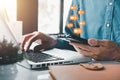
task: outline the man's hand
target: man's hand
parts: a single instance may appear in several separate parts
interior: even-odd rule
[[[38,42],[36,43],[40,44],[37,48],[40,50],[49,48],[53,46],[57,43],[57,40],[47,35],[40,32],[35,32],[27,34],[22,37],[21,46],[21,50],[25,51],[29,51],[28,50],[33,42]],[[27,42],[27,46],[26,44]],[[26,45],[26,46],[25,47],[25,45]]]
[[[89,45],[86,45],[73,42],[70,42],[70,44],[72,44],[77,51],[85,56],[94,58],[96,60],[118,60],[116,61],[120,60],[120,47],[115,43],[113,41],[103,40],[89,39],[88,41]]]

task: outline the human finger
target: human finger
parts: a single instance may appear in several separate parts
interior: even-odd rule
[[[88,39],[88,43],[92,46],[98,46],[107,47],[111,46],[112,47],[116,46],[116,43],[112,42],[114,41],[108,40],[100,40],[92,39]]]
[[[21,44],[20,46],[21,50],[24,50],[24,47],[26,43],[30,38],[31,37],[35,34],[31,33],[28,33],[30,34],[27,34],[22,37]]]
[[[91,46],[78,43],[74,42],[70,42],[70,44],[80,48],[84,50],[91,51],[93,47],[91,47]]]
[[[28,51],[29,47],[30,49],[31,44],[37,40],[37,36],[39,35],[36,34],[30,37],[25,45],[27,45],[25,47],[25,51]]]

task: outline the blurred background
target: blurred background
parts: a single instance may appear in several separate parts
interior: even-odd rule
[[[47,34],[60,34],[64,33],[64,29],[68,12],[71,2],[71,0],[67,1],[69,0],[0,0],[0,34],[0,40],[4,39],[2,38],[4,37],[9,40],[15,41],[19,42],[22,35],[35,31],[38,31],[43,32]]]

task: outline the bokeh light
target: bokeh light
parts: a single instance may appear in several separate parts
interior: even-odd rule
[[[82,33],[82,29],[80,28],[74,28],[74,34],[81,34]]]
[[[75,6],[71,6],[70,9],[72,10],[76,10],[78,8]]]
[[[85,13],[84,10],[80,10],[79,9],[78,14],[83,15]]]
[[[84,26],[86,25],[86,22],[85,21],[81,21],[80,20],[79,25]]]
[[[73,21],[78,19],[79,18],[75,15],[71,15],[70,18],[70,20],[74,20]]]
[[[73,23],[68,23],[67,26],[68,28],[72,28],[73,27]]]
[[[70,15],[70,18],[68,18],[72,21],[69,23],[67,23],[66,27],[74,29],[73,30],[74,34],[81,34],[82,32],[82,28],[74,28],[74,24],[73,26],[75,20],[79,19],[78,18],[78,16],[76,15]],[[78,21],[79,26],[82,27],[86,25],[86,22],[81,20],[80,21],[79,23]],[[85,11],[80,9],[80,10],[77,11],[77,14],[80,15],[84,15],[85,13]],[[77,6],[74,5],[70,7],[70,10],[77,10]]]

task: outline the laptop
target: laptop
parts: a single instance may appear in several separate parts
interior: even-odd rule
[[[34,52],[33,49],[36,45],[38,45],[37,43],[33,43],[30,48],[30,49],[25,55],[26,62],[29,64],[31,69],[43,68],[47,67],[51,65],[62,65],[75,64],[83,62],[90,62],[91,60],[91,58],[86,57],[81,54],[77,53],[79,52],[63,49],[53,48],[53,49],[41,52],[40,51]]]
[[[71,64],[83,62],[87,62],[91,61],[91,58],[85,57],[82,55],[74,51],[67,50],[63,50],[55,48],[53,49],[41,52],[35,52],[33,51],[35,46],[39,45],[38,44],[34,42],[30,47],[30,51],[25,54],[24,56],[27,63],[27,65],[28,63],[31,69],[35,69],[39,68],[48,67],[50,65],[56,65]],[[8,32],[11,33],[11,36],[16,44],[19,46],[19,43],[11,31]],[[21,54],[21,51],[20,52]]]
[[[30,47],[30,50],[25,54],[24,55],[25,59],[27,63],[30,67],[32,69],[43,68],[47,67],[51,65],[56,65],[71,64],[83,62],[87,62],[91,61],[91,59],[87,57],[85,57],[82,55],[74,51],[67,50],[63,50],[55,48],[53,49],[41,52],[40,51],[36,52],[34,51],[34,47],[38,45],[38,44],[34,42]],[[11,31],[8,33],[11,33],[11,36],[14,42],[19,46],[19,43],[16,38]],[[21,51],[17,52],[20,53],[21,53]]]

